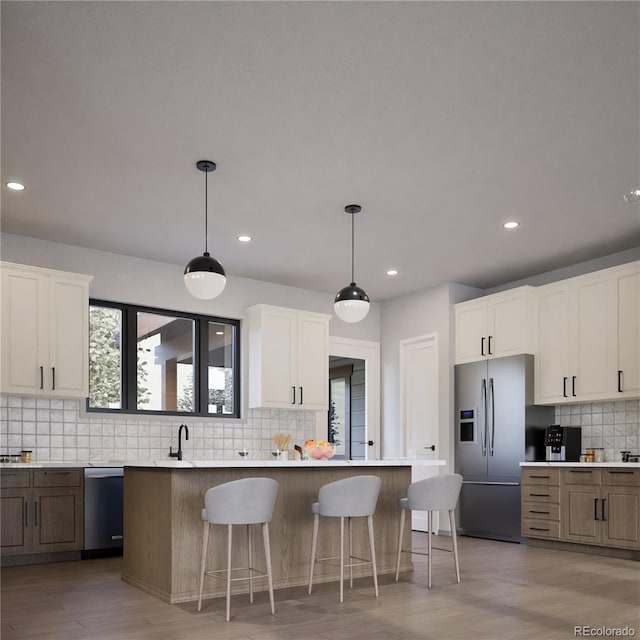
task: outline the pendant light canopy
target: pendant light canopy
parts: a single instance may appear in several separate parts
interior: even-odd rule
[[[351,215],[351,238],[352,242],[351,253],[351,281],[350,285],[341,289],[335,297],[334,308],[337,316],[342,320],[349,323],[355,323],[364,319],[369,312],[370,304],[369,298],[365,291],[356,285],[354,274],[354,216],[361,211],[361,206],[353,204],[345,206],[345,212]]]
[[[226,275],[223,267],[217,260],[211,257],[208,251],[208,220],[207,216],[208,202],[208,173],[216,170],[216,163],[206,160],[197,161],[196,167],[205,173],[205,251],[202,256],[198,256],[189,262],[184,271],[184,277],[185,285],[190,294],[199,299],[213,299],[222,293],[226,284]]]

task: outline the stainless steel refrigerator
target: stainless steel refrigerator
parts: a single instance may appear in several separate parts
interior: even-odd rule
[[[533,406],[533,384],[534,372],[532,355],[519,355],[459,365],[455,365],[455,470],[463,476],[463,484],[459,503],[458,522],[460,534],[514,541],[520,541],[520,462],[544,460],[544,429],[554,422],[554,407]]]

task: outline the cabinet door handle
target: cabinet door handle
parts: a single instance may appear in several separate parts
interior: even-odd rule
[[[618,370],[617,374],[618,380],[618,392],[623,392],[622,385],[622,376],[623,372],[622,370]]]
[[[594,520],[598,521],[599,520],[598,516],[598,512],[597,508],[598,504],[598,500],[596,497],[594,500]]]
[[[299,387],[300,391],[300,400],[299,404],[302,405],[303,403],[303,387],[301,386]]]
[[[55,367],[52,367],[52,390],[55,390],[56,386],[55,369]]]
[[[40,389],[43,389],[44,387],[44,375],[43,366],[40,366]]]
[[[576,397],[575,386],[576,380],[576,376],[572,376],[572,396]]]
[[[34,503],[34,526],[37,527],[38,525],[38,503],[36,500]]]
[[[601,517],[602,521],[606,521],[605,510],[605,504],[607,499],[605,498],[602,499],[601,510]]]
[[[568,377],[567,379],[566,375],[564,378],[563,376],[563,397],[568,397],[566,387]]]
[[[492,355],[492,348],[491,346],[492,336],[488,336],[488,354],[491,355]]]
[[[24,505],[24,517],[25,527],[28,527],[28,502],[25,502]]]
[[[483,356],[485,355],[484,346],[485,341],[485,337],[482,337],[481,340],[481,355]]]
[[[425,446],[424,449],[427,450],[435,451],[436,448],[435,445],[430,445],[432,446]]]
[[[292,386],[293,396],[293,398],[291,404],[294,405],[296,404],[296,390],[295,386]]]

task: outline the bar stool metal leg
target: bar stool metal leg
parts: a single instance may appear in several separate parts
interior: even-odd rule
[[[344,577],[344,517],[340,517],[340,603],[344,602],[343,601]]]
[[[377,567],[376,561],[375,548],[373,526],[373,516],[367,516],[369,536],[370,550],[373,573],[374,588],[376,599],[378,596]]]
[[[432,515],[433,511],[428,511],[428,521],[427,525],[428,533],[428,588],[431,588],[432,582]]]
[[[450,527],[451,531],[454,558],[455,566],[456,573],[457,583],[460,583],[459,560],[458,555],[457,536],[455,518],[455,514],[454,510],[449,510]]]
[[[350,516],[348,519],[348,526],[349,544],[348,548],[349,566],[349,579],[350,581],[349,586],[351,590],[353,587],[353,565],[352,560],[353,556],[352,533],[352,520]]]
[[[253,603],[254,599],[253,590],[253,583],[252,560],[251,529],[251,525],[246,525],[247,531],[248,558],[249,578],[249,587],[250,603]]]
[[[262,523],[263,533],[263,540],[265,556],[269,595],[271,608],[271,613],[275,616],[275,609],[273,588],[272,575],[272,571],[269,536],[268,523]]]
[[[231,586],[232,564],[232,529],[233,525],[227,525],[228,529],[227,539],[228,537],[227,554],[227,563],[226,586],[226,621],[230,622],[230,606]]]
[[[208,547],[208,542],[210,526],[208,522],[205,521],[203,524],[203,539],[202,552],[201,563],[199,595],[198,604],[198,611],[201,611],[203,591],[203,587],[205,575],[206,563],[206,559]]]
[[[402,542],[405,522],[406,510],[401,508],[400,521],[400,525],[398,541],[397,554],[396,572],[395,577],[395,581],[398,582],[399,578],[399,573],[401,560],[402,546]]]
[[[313,575],[316,556],[316,550],[318,533],[319,519],[319,514],[314,514],[313,532],[312,539],[311,557],[310,566],[309,582],[308,593],[311,594],[312,590]]]

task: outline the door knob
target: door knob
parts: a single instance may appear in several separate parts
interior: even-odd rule
[[[368,446],[372,446],[374,445],[374,441],[373,440],[369,440],[367,443]]]

